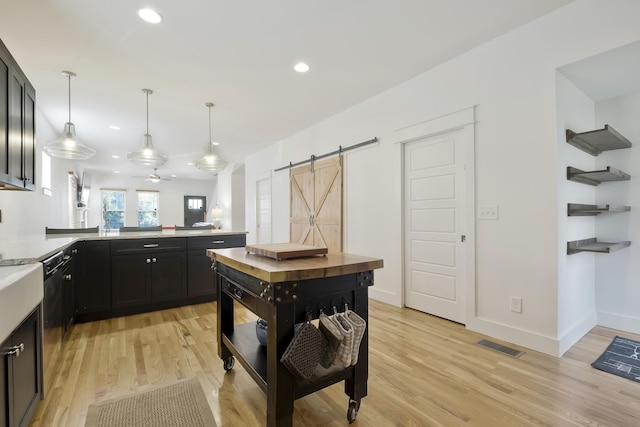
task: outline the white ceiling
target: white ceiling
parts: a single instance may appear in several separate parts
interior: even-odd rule
[[[149,129],[155,147],[169,156],[169,162],[158,171],[161,175],[177,174],[178,178],[207,179],[212,175],[185,164],[196,159],[204,152],[208,138],[208,112],[204,102],[213,101],[213,139],[220,142],[218,152],[229,162],[242,163],[248,154],[285,138],[454,57],[568,3],[573,0],[252,0],[239,1],[223,0],[0,0],[0,36],[36,88],[38,108],[57,132],[61,132],[68,114],[67,81],[61,72],[68,69],[78,75],[71,80],[72,116],[79,139],[97,150],[96,156],[80,165],[85,171],[118,171],[126,175],[143,175],[151,171],[126,161],[126,153],[140,148],[146,124],[144,87],[155,91],[149,98]],[[147,24],[137,17],[138,8],[152,6],[165,18],[160,25]],[[295,73],[292,68],[298,61],[307,61],[312,70],[305,74]],[[122,127],[117,131],[107,128],[113,124]]]
[[[559,70],[588,96],[596,102],[640,92],[640,64],[640,42],[636,42],[563,66]]]

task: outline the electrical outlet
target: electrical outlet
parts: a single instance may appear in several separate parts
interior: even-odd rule
[[[478,215],[477,215],[479,220],[498,220],[498,205],[486,205],[478,207]]]
[[[520,297],[516,297],[512,296],[510,300],[510,308],[511,312],[522,314],[522,298]]]

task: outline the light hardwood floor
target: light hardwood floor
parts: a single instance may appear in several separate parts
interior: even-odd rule
[[[364,399],[354,426],[620,426],[640,425],[640,384],[590,367],[618,332],[597,326],[560,359],[515,346],[526,353],[517,360],[474,344],[484,336],[465,330],[463,326],[418,312],[371,301],[369,322],[370,338],[369,395]],[[219,426],[261,426],[265,424],[266,402],[265,395],[238,363],[226,374],[217,353],[215,330],[216,307],[213,302],[132,316],[76,325],[64,347],[59,373],[52,388],[38,407],[30,426],[83,427],[89,404],[193,376],[200,380]],[[294,426],[346,426],[347,397],[340,383],[295,401]],[[255,316],[238,307],[236,311],[237,322],[254,320]],[[629,338],[640,339],[638,335],[619,333]]]

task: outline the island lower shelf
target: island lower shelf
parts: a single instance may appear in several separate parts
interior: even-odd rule
[[[256,338],[255,323],[246,323],[244,324],[236,324],[232,333],[227,334],[223,334],[223,341],[249,374],[265,393],[267,390],[267,356],[266,347],[260,345]],[[330,385],[348,378],[353,375],[353,367],[345,368],[338,366],[333,366],[329,369],[325,369],[318,365],[310,382],[296,382],[295,387],[295,398],[297,399],[317,391]]]
[[[569,255],[584,252],[607,253],[613,252],[630,246],[631,241],[617,242],[613,243],[605,242],[600,242],[595,238],[589,238],[591,239],[586,239],[567,242],[567,254]]]

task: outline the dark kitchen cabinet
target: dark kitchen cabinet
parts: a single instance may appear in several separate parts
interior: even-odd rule
[[[162,239],[136,239],[117,241],[112,241],[112,308],[130,307],[183,299],[187,297],[187,271],[186,238],[164,238]]]
[[[76,305],[76,315],[78,320],[84,320],[85,315],[109,311],[111,307],[111,262],[110,241],[82,241],[77,246],[77,252],[74,256],[74,269],[76,276],[74,280],[74,284]]]
[[[37,306],[32,312],[13,332],[0,346],[1,365],[0,370],[0,427],[27,427],[38,403],[43,398],[42,372],[41,323],[40,306]]]
[[[61,308],[62,314],[61,318],[62,322],[62,338],[63,342],[68,336],[68,333],[73,325],[75,318],[75,296],[74,282],[77,276],[75,269],[76,265],[75,258],[78,252],[77,248],[78,244],[74,244],[72,247],[65,249],[65,263],[62,267],[61,278],[62,283],[61,287],[62,299],[62,306]]]
[[[36,185],[35,151],[35,105],[36,101],[35,90],[11,55],[5,45],[0,40],[0,185],[6,189],[34,190]]]
[[[206,249],[215,249],[235,247],[244,247],[246,244],[246,234],[239,234],[235,235],[230,235],[191,237],[187,239],[188,257],[188,297],[207,295],[212,296],[212,299],[216,297],[217,289],[215,278],[215,274],[211,267],[211,260],[206,254]]]

